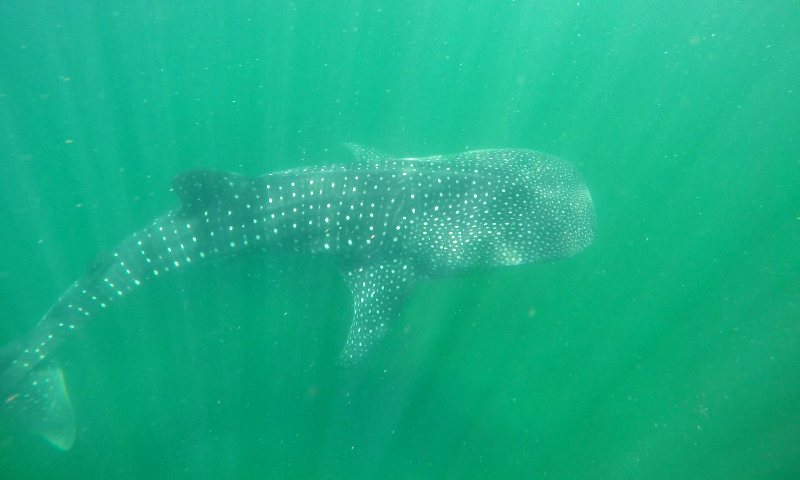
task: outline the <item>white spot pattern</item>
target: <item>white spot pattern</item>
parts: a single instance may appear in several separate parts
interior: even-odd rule
[[[157,219],[154,223],[132,235],[109,253],[98,257],[86,277],[74,283],[40,322],[30,341],[9,365],[0,365],[0,389],[20,380],[64,339],[67,331],[77,329],[88,318],[152,278],[201,259],[268,250],[286,250],[333,256],[340,260],[342,274],[353,292],[355,316],[343,355],[346,362],[361,359],[398,315],[415,279],[439,277],[479,267],[520,264],[572,256],[591,243],[594,233],[594,214],[591,196],[577,171],[569,163],[552,156],[527,150],[487,150],[416,159],[397,159],[357,146],[350,146],[357,158],[352,164],[302,168],[251,178],[225,172],[202,170],[179,174],[172,183],[182,200],[182,207]]]

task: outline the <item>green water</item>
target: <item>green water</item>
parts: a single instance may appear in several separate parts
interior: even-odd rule
[[[800,478],[800,6],[796,0],[692,1],[348,1],[340,2],[4,0],[0,10],[0,344],[28,331],[94,257],[178,203],[169,189],[172,176],[185,169],[216,168],[248,174],[329,162],[342,142],[359,142],[398,156],[420,156],[484,148],[531,148],[564,157],[579,167],[593,195],[599,229],[595,244],[570,261],[495,270],[420,285],[394,328],[365,366],[344,373],[336,362],[351,316],[350,294],[332,264],[305,257],[279,256],[221,261],[197,266],[149,285],[58,350],[79,426],[75,446],[66,453],[10,429],[0,429],[0,478],[703,478]]]

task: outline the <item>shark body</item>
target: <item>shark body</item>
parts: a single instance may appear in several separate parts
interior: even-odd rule
[[[200,170],[181,173],[173,181],[173,188],[182,201],[181,208],[163,215],[96,260],[84,277],[73,284],[28,335],[0,349],[0,407],[62,450],[70,449],[75,437],[75,420],[59,366],[47,356],[76,330],[151,279],[209,258],[272,251],[288,251],[333,256],[353,295],[354,317],[342,354],[343,363],[358,362],[385,333],[400,312],[415,280],[447,276],[477,268],[540,262],[573,256],[591,243],[594,233],[594,213],[591,195],[576,169],[563,159],[530,150],[484,150],[444,156],[397,159],[363,147],[350,145],[355,158],[350,164],[300,168],[252,178],[222,171]]]

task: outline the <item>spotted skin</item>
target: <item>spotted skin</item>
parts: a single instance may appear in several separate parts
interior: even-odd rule
[[[594,233],[594,210],[588,189],[572,165],[556,157],[528,150],[483,150],[443,156],[397,159],[357,145],[349,145],[355,158],[351,164],[300,168],[253,178],[220,171],[202,170],[180,173],[172,182],[183,206],[161,217],[94,261],[86,276],[73,284],[27,337],[0,349],[0,391],[8,406],[25,402],[32,405],[42,398],[28,381],[55,347],[86,322],[151,279],[210,258],[270,251],[290,251],[336,257],[342,275],[353,295],[354,319],[341,357],[345,363],[358,362],[383,335],[398,316],[415,280],[447,276],[478,268],[545,261],[573,256],[591,243]]]

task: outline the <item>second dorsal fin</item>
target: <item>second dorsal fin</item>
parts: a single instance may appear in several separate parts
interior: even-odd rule
[[[247,186],[252,186],[253,179],[239,174],[216,170],[193,170],[180,173],[174,177],[172,182],[174,191],[181,200],[182,204],[179,214],[191,216],[206,210],[214,210],[221,202],[237,192],[248,192],[252,190]]]

